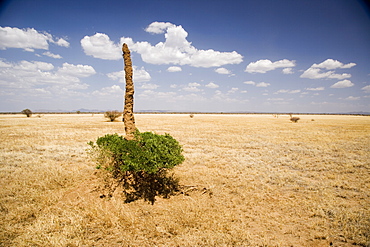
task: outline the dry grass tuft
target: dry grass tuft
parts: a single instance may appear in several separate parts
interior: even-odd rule
[[[136,115],[136,123],[140,131],[154,131],[160,134],[169,133],[183,145],[186,161],[174,169],[175,174],[186,192],[167,199],[159,199],[153,206],[142,201],[125,204],[119,189],[113,190],[112,197],[101,197],[107,179],[88,158],[86,152],[87,142],[109,133],[125,133],[122,122],[106,122],[103,115],[46,115],[41,118],[34,117],[26,118],[21,115],[0,115],[0,246],[330,246],[370,245],[370,118],[353,116],[301,116],[300,124],[289,124],[290,116],[246,115],[197,115],[195,119],[185,115]]]

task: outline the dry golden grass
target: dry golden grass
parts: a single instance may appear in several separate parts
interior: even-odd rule
[[[0,115],[0,246],[330,246],[370,245],[370,117],[352,116],[301,116],[299,123],[291,123],[288,116],[274,117],[270,115],[206,115],[196,114],[193,119],[186,115],[136,115],[136,123],[140,131],[153,131],[160,134],[169,133],[183,145],[186,161],[173,170],[183,186],[189,186],[189,192],[166,199],[159,198],[153,206],[140,200],[124,205],[118,189],[111,199],[100,198],[103,179],[86,153],[87,142],[109,133],[123,133],[123,122],[107,122],[102,115],[50,115],[28,118],[22,115]]]

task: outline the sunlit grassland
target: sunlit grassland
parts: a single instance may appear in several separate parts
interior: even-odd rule
[[[370,246],[370,116],[301,115],[298,123],[290,123],[288,114],[276,118],[271,115],[207,115],[197,114],[192,118],[185,114],[135,114],[136,124],[140,131],[153,131],[159,134],[169,133],[182,144],[186,161],[174,169],[175,175],[189,191],[166,199],[159,198],[153,206],[141,200],[124,205],[118,189],[111,198],[100,198],[104,180],[87,154],[88,142],[109,133],[124,134],[123,122],[108,122],[101,114],[46,114],[40,118],[35,116],[27,118],[23,115],[0,115],[0,246],[330,246],[351,246],[355,244],[362,246]]]

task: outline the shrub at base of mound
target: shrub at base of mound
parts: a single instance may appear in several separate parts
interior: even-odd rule
[[[98,164],[97,168],[102,168],[111,172],[114,178],[122,184],[126,198],[125,202],[130,202],[141,198],[154,204],[156,196],[163,196],[165,199],[179,189],[178,180],[173,177],[167,175],[168,170],[184,161],[184,157],[182,154],[182,149],[178,141],[168,134],[162,135],[155,134],[151,132],[142,132],[136,131],[132,140],[128,140],[117,134],[108,134],[97,139],[96,143],[92,142],[87,143],[91,146],[90,154],[96,159]]]

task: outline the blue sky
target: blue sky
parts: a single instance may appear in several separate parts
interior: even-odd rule
[[[1,4],[0,17],[0,112],[19,111],[26,108],[33,110],[76,110],[82,108],[104,110],[123,110],[124,79],[121,47],[123,42],[129,45],[134,66],[135,111],[150,110],[222,112],[253,111],[258,112],[294,112],[321,113],[370,111],[370,13],[363,1],[351,0],[266,0],[256,1],[244,0],[120,1],[36,0],[32,1],[10,0]]]

